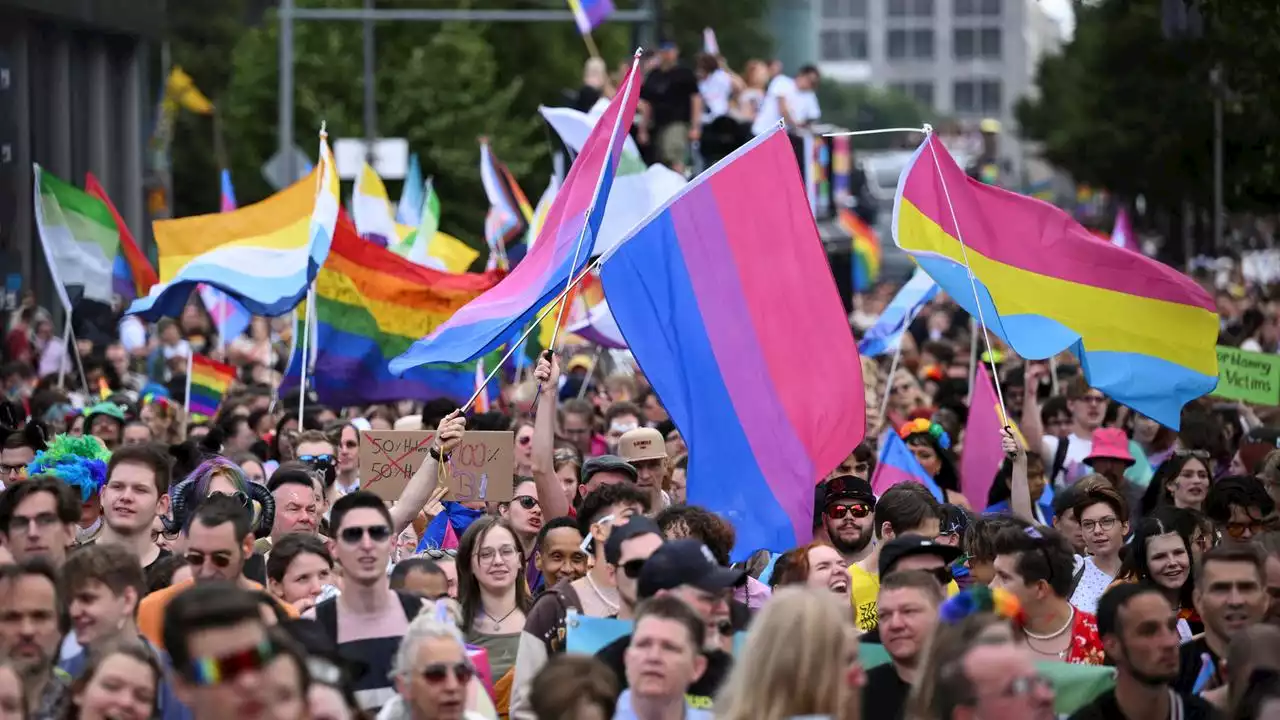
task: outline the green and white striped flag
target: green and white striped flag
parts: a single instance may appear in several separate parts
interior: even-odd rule
[[[113,268],[119,251],[120,239],[114,219],[103,202],[43,170],[38,164],[34,164],[35,215],[44,253],[60,299],[67,311],[71,310],[71,290],[76,291],[77,296],[109,304],[113,301]]]

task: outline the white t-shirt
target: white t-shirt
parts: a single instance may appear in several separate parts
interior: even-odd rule
[[[778,101],[780,97],[786,100],[788,107],[795,117],[793,100],[798,91],[792,78],[780,74],[772,79],[767,88],[766,93],[752,127],[753,134],[758,135],[768,130],[783,119]]]
[[[1090,472],[1088,468],[1083,462],[1090,454],[1092,450],[1092,438],[1081,438],[1073,433],[1068,436],[1068,446],[1062,469],[1057,477],[1049,479],[1057,488],[1074,482]],[[1041,453],[1047,471],[1052,469],[1060,441],[1058,437],[1050,435],[1043,435]]]
[[[702,122],[707,124],[724,115],[728,114],[731,95],[733,87],[731,78],[727,72],[722,69],[718,69],[698,83],[699,91],[704,103],[705,110],[703,115]]]
[[[797,123],[807,124],[818,120],[821,116],[821,111],[816,94],[810,90],[797,90],[793,97],[788,102],[792,117]]]
[[[1083,558],[1084,566],[1084,571],[1070,599],[1070,603],[1079,610],[1091,614],[1096,614],[1097,604],[1099,600],[1113,581],[1114,577],[1106,573],[1096,566],[1091,558]]]

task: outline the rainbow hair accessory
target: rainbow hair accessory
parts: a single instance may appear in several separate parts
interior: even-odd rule
[[[941,425],[919,417],[901,426],[898,432],[900,437],[905,440],[911,435],[920,434],[928,435],[936,441],[939,447],[945,450],[950,449],[951,443],[949,435]]]
[[[941,622],[951,625],[955,624],[968,617],[980,613],[989,612],[1008,620],[1019,626],[1023,624],[1024,616],[1018,598],[1007,590],[978,585],[971,587],[963,592],[949,598],[940,606],[939,615]]]
[[[56,436],[46,450],[41,451],[27,467],[27,477],[47,476],[52,477],[80,490],[81,502],[87,502],[100,491],[106,483],[108,465],[111,455],[96,437],[88,436],[76,437],[62,434]]]

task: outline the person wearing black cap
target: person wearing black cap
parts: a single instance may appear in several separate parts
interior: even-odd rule
[[[579,503],[591,493],[603,485],[620,483],[625,482],[636,483],[638,475],[634,467],[621,458],[615,455],[603,455],[587,460],[582,469],[578,492],[580,498]]]
[[[830,543],[843,558],[846,566],[864,560],[873,550],[875,496],[868,481],[852,475],[841,475],[818,485],[818,494],[816,526],[820,526],[824,531]]]
[[[702,709],[711,709],[713,697],[729,674],[732,662],[731,655],[721,649],[722,639],[732,631],[728,603],[733,589],[745,583],[745,571],[728,568],[719,564],[709,549],[698,540],[684,539],[665,542],[647,560],[640,571],[637,586],[637,602],[662,594],[670,594],[688,603],[704,621],[707,630],[703,652],[707,659],[707,669],[687,691],[691,706]],[[614,671],[622,687],[626,689],[625,654],[632,638],[628,635],[609,644],[595,655]]]
[[[963,553],[959,548],[934,541],[922,535],[906,534],[895,538],[880,546],[878,558],[875,601],[870,605],[875,615],[871,628],[861,636],[861,642],[880,643],[879,624],[879,597],[884,579],[895,573],[909,571],[922,571],[934,576],[949,597],[959,591],[952,575],[951,564]],[[865,619],[858,616],[859,623]]]

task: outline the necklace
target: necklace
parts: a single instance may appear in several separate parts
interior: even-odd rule
[[[1024,633],[1028,638],[1040,641],[1044,641],[1051,640],[1060,636],[1068,630],[1073,624],[1075,613],[1075,608],[1071,605],[1071,611],[1067,620],[1061,628],[1051,633],[1043,635],[1036,634],[1025,628]]]
[[[502,622],[511,616],[519,608],[517,603],[511,610],[499,618],[492,615],[487,609],[481,608],[481,611],[492,620],[496,629],[501,627]]]
[[[587,583],[593,592],[610,611],[612,615],[616,615],[620,609],[620,605],[611,601],[604,594],[596,584],[588,572],[585,576]]]

